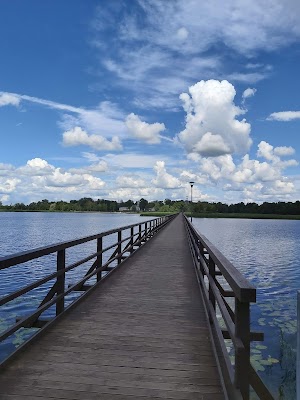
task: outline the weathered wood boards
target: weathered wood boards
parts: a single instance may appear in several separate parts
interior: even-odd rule
[[[182,216],[178,216],[144,247],[142,251],[138,252],[84,301],[62,318],[41,337],[31,344],[0,373],[0,399],[6,400],[69,399],[91,400],[176,399],[220,400],[224,398],[212,349],[203,305],[199,294],[199,290],[185,233]]]

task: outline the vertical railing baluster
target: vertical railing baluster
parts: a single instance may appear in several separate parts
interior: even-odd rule
[[[132,254],[134,250],[133,248],[134,238],[134,227],[131,227],[130,233],[131,237],[130,242],[130,254]]]
[[[235,352],[235,383],[236,387],[240,389],[243,399],[244,400],[249,400],[249,386],[250,364],[250,306],[249,302],[241,302],[235,297],[235,336],[241,340],[243,347],[241,348],[237,348]]]
[[[147,230],[148,224],[149,223],[145,222],[145,233],[144,240],[146,243],[147,239]]]
[[[64,249],[57,252],[57,270],[58,274],[57,279],[57,296],[63,294],[65,290],[65,249]],[[58,315],[64,311],[64,305],[65,301],[64,297],[63,297],[56,302],[56,315]]]
[[[122,262],[121,255],[122,250],[121,245],[122,236],[122,232],[120,229],[118,232],[118,243],[117,247],[118,251],[117,249],[118,257],[118,264],[120,264]]]
[[[142,232],[142,224],[139,224],[139,237],[138,235],[139,241],[139,248],[141,246],[141,242]]]
[[[97,253],[101,253],[97,255],[97,268],[102,267],[102,262],[103,262],[102,258],[103,242],[103,238],[101,237],[97,239]],[[102,276],[102,271],[98,271],[97,274],[97,281],[100,281]]]
[[[199,240],[198,239],[198,244],[199,252],[202,257],[203,259],[204,257],[204,247],[201,241]],[[204,276],[204,269],[200,259],[199,260],[199,268],[202,276]]]
[[[215,278],[216,268],[215,263],[209,254],[208,266],[210,279],[214,280]],[[209,301],[210,301],[212,305],[214,310],[216,310],[216,301],[212,286],[210,282],[209,283]]]

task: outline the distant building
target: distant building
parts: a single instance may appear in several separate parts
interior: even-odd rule
[[[136,211],[140,211],[140,203],[141,202],[137,201],[135,207],[136,207]]]
[[[119,207],[119,211],[122,212],[130,211],[128,207]]]

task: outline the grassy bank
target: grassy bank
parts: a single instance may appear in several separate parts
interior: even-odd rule
[[[192,217],[199,218],[230,218],[251,219],[281,219],[296,220],[300,220],[300,215],[290,215],[268,214],[261,214],[241,213],[195,213]],[[190,213],[186,213],[187,216],[190,216]]]
[[[141,215],[139,216],[142,216],[157,217],[170,215],[175,213],[173,212],[174,213],[170,212],[143,212],[139,214]]]

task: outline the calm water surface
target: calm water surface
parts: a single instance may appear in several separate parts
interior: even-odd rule
[[[296,304],[297,290],[300,290],[300,249],[299,245],[300,229],[300,221],[284,220],[217,219],[194,218],[193,223],[199,231],[207,237],[250,281],[257,289],[257,303],[252,306],[252,329],[265,332],[265,340],[263,345],[256,342],[252,344],[252,361],[265,382],[272,388],[278,399],[292,400],[296,398],[295,394],[296,372]]]
[[[300,221],[231,219],[200,219],[194,218],[193,222],[197,229],[222,251],[227,257],[257,288],[257,303],[252,306],[252,329],[266,333],[263,345],[257,342],[252,344],[252,361],[265,382],[272,388],[278,399],[295,400],[296,330],[296,293],[300,288],[300,248],[298,244],[300,233]],[[150,218],[137,215],[89,213],[0,213],[0,256],[90,235],[118,227],[140,222]],[[0,272],[0,297],[48,273],[55,270],[55,257],[49,256],[23,266],[21,274],[18,266]],[[16,317],[36,308],[49,289],[48,284],[0,308],[0,331],[4,330],[15,321]],[[29,334],[28,330],[22,329],[12,338],[0,344],[0,359],[4,357],[23,341]],[[69,262],[95,250],[93,247],[85,245],[68,255]],[[76,280],[76,274],[82,275],[80,269],[67,277],[67,283]]]
[[[148,217],[142,217],[137,214],[79,213],[8,213],[0,212],[0,257],[44,246],[87,236],[123,226],[142,222],[142,221],[152,219]],[[0,298],[41,278],[56,271],[56,253],[16,266],[0,271]],[[0,308],[0,332],[4,331],[15,322],[18,317],[24,316],[30,312],[35,310],[53,285],[54,281],[51,281],[10,302]],[[15,335],[0,343],[0,361],[8,355],[27,338],[34,333],[33,329],[25,329],[21,328]],[[96,251],[96,240],[92,242],[77,246],[66,251],[66,264],[69,265]],[[82,265],[66,274],[66,285],[74,283],[84,276],[91,263]],[[117,235],[115,235],[102,239],[104,248],[117,241]],[[54,306],[41,315],[45,318],[53,316],[55,312]],[[66,305],[71,302],[79,295],[78,292],[66,296]],[[105,253],[104,263],[110,255]],[[96,280],[92,277],[91,281]]]

